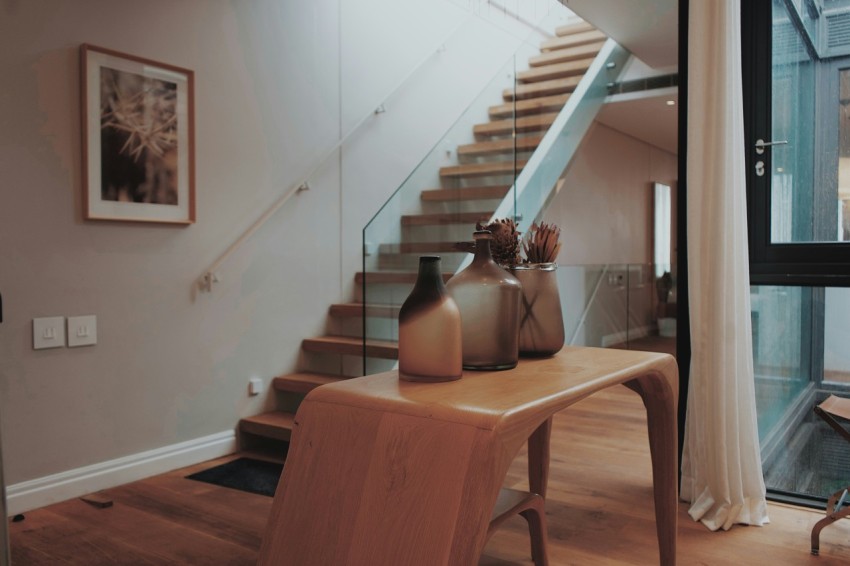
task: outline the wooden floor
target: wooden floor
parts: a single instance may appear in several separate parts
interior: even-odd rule
[[[222,459],[102,492],[115,502],[111,508],[100,509],[76,499],[27,513],[24,521],[10,524],[13,565],[65,564],[94,565],[148,564],[213,565],[254,564],[272,499],[183,478],[189,473],[220,463]],[[645,416],[639,397],[621,386],[584,400],[556,416],[552,439],[552,466],[547,511],[552,565],[641,565],[658,564]],[[828,527],[822,532],[820,558],[809,555],[809,532],[821,514],[815,511],[770,504],[770,525],[761,528],[737,526],[727,532],[712,533],[688,517],[686,503],[680,504],[679,565],[827,565],[850,564],[850,519]],[[528,538],[523,520],[517,517],[495,535],[486,548],[480,564],[493,565],[530,564]],[[507,476],[509,485],[524,486],[525,454],[520,454]]]

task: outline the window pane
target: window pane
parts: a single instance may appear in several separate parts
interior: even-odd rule
[[[850,216],[844,204],[850,205],[850,112],[846,107],[850,102],[850,75],[839,66],[845,60],[850,68],[850,57],[823,59],[818,54],[823,41],[815,32],[814,14],[803,9],[795,19],[789,16],[789,2],[773,0],[772,102],[772,141],[784,142],[788,145],[775,145],[769,150],[772,160],[770,175],[771,220],[770,243],[837,242],[850,240]]]
[[[759,431],[766,486],[770,489],[824,498],[843,486],[850,484],[850,445],[813,412],[814,407],[832,394],[850,398],[850,289],[755,286],[751,288],[754,356]]]

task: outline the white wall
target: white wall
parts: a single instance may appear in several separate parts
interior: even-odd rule
[[[371,0],[366,4],[341,1],[109,0],[0,0],[0,62],[5,82],[0,94],[0,280],[5,320],[0,326],[0,412],[6,485],[23,483],[232,431],[240,417],[260,412],[272,403],[271,396],[247,397],[247,380],[254,375],[266,379],[296,369],[301,339],[323,331],[326,308],[334,301],[349,299],[347,286],[359,261],[360,228],[464,105],[487,81],[486,70],[527,32],[504,15],[484,14],[501,20],[498,26],[486,25],[465,3]],[[78,45],[86,42],[195,70],[197,224],[189,227],[83,222],[80,200]],[[293,199],[221,268],[222,281],[212,294],[195,294],[194,283],[211,262],[280,194],[306,174],[350,126],[429,53],[447,41],[451,56],[467,62],[424,71],[393,99],[422,110],[414,120],[390,108],[350,140],[341,159],[332,159],[311,179],[312,190]],[[82,314],[98,315],[98,343],[95,347],[32,351],[32,317]],[[91,483],[92,489],[107,487],[108,480]],[[449,35],[457,26],[466,26],[459,35]]]

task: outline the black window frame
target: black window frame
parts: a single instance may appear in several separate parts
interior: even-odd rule
[[[755,144],[757,139],[772,140],[771,135],[772,19],[773,0],[750,0],[741,4],[742,24],[742,67],[746,155],[745,159],[746,167],[750,269],[751,284],[756,285],[810,286],[823,287],[850,286],[850,242],[815,242],[771,243],[770,238],[770,175],[758,176],[755,172],[756,161],[763,160],[765,171],[771,171],[771,150],[767,150],[761,155],[756,155]],[[825,111],[822,97],[816,101],[816,113]],[[822,140],[817,140],[815,150],[823,150]]]

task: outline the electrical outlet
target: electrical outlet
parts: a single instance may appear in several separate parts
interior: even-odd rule
[[[263,390],[263,379],[255,377],[249,379],[249,395],[254,396],[259,395]]]
[[[41,349],[65,347],[65,318],[60,316],[56,317],[33,318],[33,349]]]
[[[92,345],[97,344],[97,323],[95,315],[87,315],[85,316],[69,317],[67,326],[68,347],[74,347]]]

